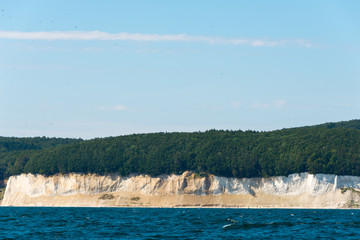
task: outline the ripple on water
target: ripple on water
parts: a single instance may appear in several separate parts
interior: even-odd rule
[[[246,209],[196,209],[120,208],[21,208],[1,207],[0,212],[0,231],[2,239],[17,239],[21,238],[42,239],[185,239],[254,239],[258,238],[277,239],[305,238],[312,239],[316,238],[359,239],[360,215],[359,211],[333,210],[326,210]]]

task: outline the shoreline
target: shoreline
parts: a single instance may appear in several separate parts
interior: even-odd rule
[[[147,175],[132,175],[127,177],[117,176],[102,176],[87,174],[76,174],[49,176],[26,174],[10,177],[1,205],[5,206],[34,207],[105,207],[128,208],[215,208],[246,209],[359,209],[360,197],[360,177],[328,175],[321,174],[315,175],[306,173],[294,174],[284,177],[261,178],[251,179],[239,179],[219,177],[212,175],[200,177],[191,172],[187,172],[181,175],[170,175],[155,177],[151,177]]]
[[[186,206],[168,207],[148,206],[144,207],[138,206],[140,207],[130,206],[125,207],[113,206],[97,206],[99,207],[93,206],[2,206],[1,204],[0,208],[88,208],[107,209],[111,208],[122,209],[242,209],[257,210],[255,209],[274,210],[356,210],[360,211],[360,208],[337,208],[315,207],[307,207],[309,208],[301,207],[225,207],[227,206],[221,207],[196,207]]]

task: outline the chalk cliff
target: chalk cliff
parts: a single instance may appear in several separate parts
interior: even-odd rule
[[[9,178],[2,203],[3,206],[62,206],[123,207],[281,207],[318,208],[334,208],[357,207],[360,199],[360,177],[328,175],[322,174],[313,175],[308,173],[292,174],[286,177],[256,178],[245,178],[241,179],[220,177],[211,175],[201,177],[191,172],[186,172],[181,175],[163,175],[156,177],[151,177],[147,175],[132,175],[125,177],[117,175],[109,175],[103,176],[87,174],[73,174],[49,176],[26,174],[15,176]]]

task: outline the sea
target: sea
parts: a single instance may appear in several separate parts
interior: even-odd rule
[[[214,208],[92,208],[38,207],[0,207],[0,239],[360,239],[360,210],[294,209],[236,209]]]

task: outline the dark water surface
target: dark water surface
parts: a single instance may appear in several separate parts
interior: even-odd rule
[[[158,208],[74,208],[0,207],[0,239],[360,239],[360,210],[330,210],[298,209],[180,209]]]

